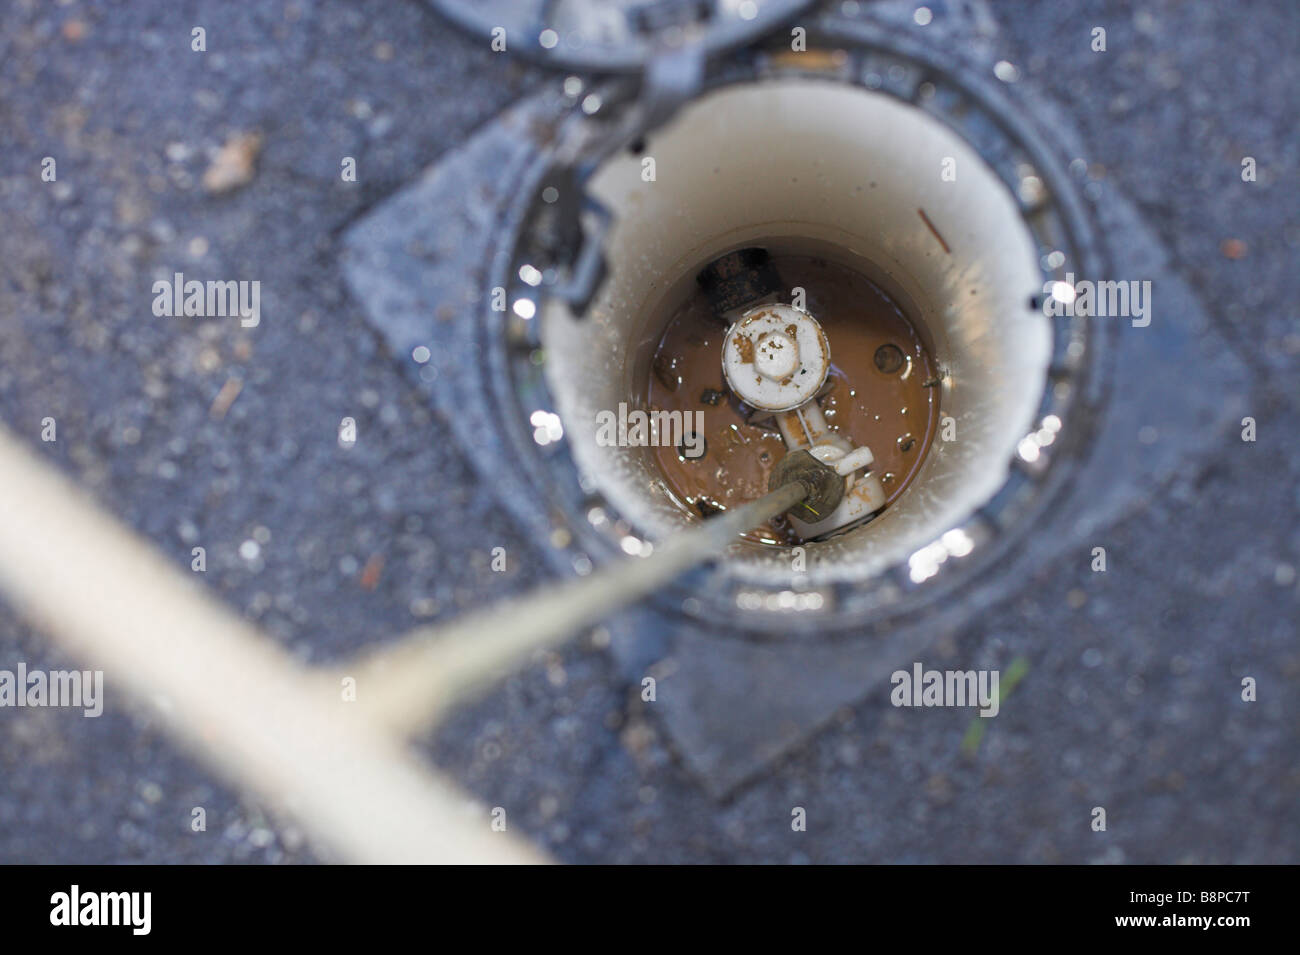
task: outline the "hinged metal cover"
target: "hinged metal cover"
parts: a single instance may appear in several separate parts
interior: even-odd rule
[[[813,0],[427,0],[444,17],[487,42],[504,43],[504,52],[518,54],[541,64],[586,73],[639,73],[653,57],[666,50],[699,44],[707,57],[751,43],[813,5]]]

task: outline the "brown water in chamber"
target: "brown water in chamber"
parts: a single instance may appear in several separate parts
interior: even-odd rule
[[[867,278],[848,267],[816,257],[774,254],[771,261],[786,290],[781,300],[789,303],[788,290],[798,286],[806,290],[805,309],[821,323],[831,347],[831,368],[818,400],[831,429],[848,437],[854,446],[868,445],[876,458],[872,469],[882,480],[888,508],[914,478],[932,442],[939,416],[939,368],[927,346],[893,299]],[[728,389],[722,371],[722,348],[727,325],[715,313],[708,297],[699,288],[671,317],[654,354],[645,398],[651,411],[681,411],[689,423],[696,411],[703,412],[705,453],[696,460],[687,459],[678,448],[656,447],[652,452],[672,497],[688,512],[705,517],[764,495],[772,468],[788,452],[773,419],[743,405]],[[801,539],[783,517],[744,536],[760,543],[795,544]]]

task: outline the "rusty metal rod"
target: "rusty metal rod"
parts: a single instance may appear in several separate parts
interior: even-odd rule
[[[805,485],[794,480],[756,500],[716,516],[696,528],[686,530],[645,557],[629,557],[594,573],[444,624],[419,628],[351,668],[341,667],[327,685],[336,689],[339,676],[355,676],[359,701],[372,718],[412,732],[429,724],[451,705],[504,675],[520,655],[560,642],[666,584],[691,567],[723,552],[739,535],[794,507],[811,493]]]

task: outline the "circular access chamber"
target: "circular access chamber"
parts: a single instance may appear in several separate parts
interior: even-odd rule
[[[805,55],[751,53],[709,82],[665,124],[600,161],[581,185],[590,230],[600,226],[606,277],[582,308],[561,292],[565,276],[532,216],[522,216],[500,279],[509,304],[487,333],[502,418],[560,532],[553,537],[580,571],[609,556],[642,553],[719,510],[761,495],[772,467],[788,449],[822,446],[829,461],[867,447],[846,479],[862,500],[843,521],[788,520],[737,539],[727,556],[655,599],[667,609],[746,630],[844,632],[902,613],[988,570],[1050,497],[1053,461],[1079,441],[1070,416],[1094,352],[1082,321],[1047,315],[1041,303],[1067,271],[1088,272],[1087,229],[1070,184],[989,84],[927,61],[918,53],[830,34]],[[539,168],[533,181],[542,209],[562,198]],[[825,337],[825,370],[816,361],[817,339],[805,319]],[[825,375],[817,386],[798,388],[799,374]]]

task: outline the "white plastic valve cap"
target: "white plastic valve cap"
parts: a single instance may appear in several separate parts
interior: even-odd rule
[[[778,382],[788,377],[799,367],[798,342],[781,332],[773,332],[759,338],[755,347],[754,360],[754,368],[762,377]]]
[[[787,304],[759,305],[745,312],[726,333],[722,357],[723,371],[729,385],[739,398],[754,408],[770,411],[790,410],[812,399],[824,382],[830,366],[829,344],[819,323],[808,313]]]

